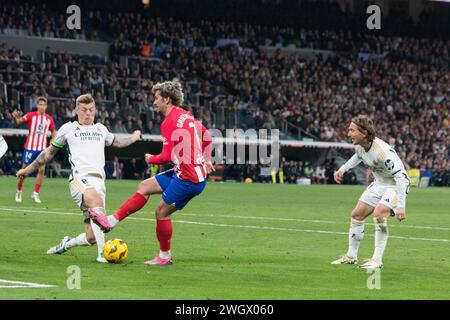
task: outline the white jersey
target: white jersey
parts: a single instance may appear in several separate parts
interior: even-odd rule
[[[370,149],[366,152],[362,146],[358,145],[355,148],[356,153],[338,170],[345,173],[345,172],[355,167],[360,163],[363,162],[367,168],[373,172],[375,183],[382,185],[395,185],[399,193],[399,207],[405,207],[406,195],[409,184],[409,178],[402,162],[393,148],[388,144],[379,138],[375,138]]]
[[[0,135],[0,159],[1,159],[8,149],[8,146],[6,142],[3,137],[3,136]]]
[[[74,175],[80,176],[93,175],[100,175],[105,180],[105,174],[104,170],[105,162],[105,146],[111,146],[114,140],[114,136],[102,123],[97,123],[89,126],[80,124],[76,121],[66,123],[58,130],[56,139],[51,143],[55,146],[61,148],[67,145],[67,148],[72,171],[69,179],[73,179]]]

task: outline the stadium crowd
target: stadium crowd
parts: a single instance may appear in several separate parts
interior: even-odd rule
[[[162,120],[152,106],[151,86],[158,81],[176,78],[184,84],[186,102],[183,106],[194,113],[207,128],[280,129],[290,138],[308,137],[323,141],[345,142],[347,126],[353,116],[363,113],[373,117],[380,139],[396,138],[396,149],[408,168],[418,168],[431,174],[435,185],[449,185],[450,163],[449,155],[450,131],[449,39],[411,37],[407,34],[398,37],[330,29],[321,31],[309,25],[291,26],[251,24],[200,19],[193,22],[144,15],[135,11],[120,13],[91,11],[85,34],[76,36],[65,28],[57,29],[58,14],[48,14],[41,20],[31,18],[46,7],[25,5],[13,8],[6,6],[0,9],[0,33],[13,34],[21,30],[29,35],[95,39],[111,41],[110,59],[46,50],[43,61],[34,61],[16,49],[0,45],[0,85],[5,84],[9,99],[0,96],[0,127],[13,128],[11,110],[19,109],[25,112],[24,103],[13,97],[31,96],[31,110],[38,95],[49,96],[49,108],[58,127],[74,116],[73,101],[80,93],[93,92],[98,106],[97,118],[113,132],[129,133],[137,129],[150,134],[159,134]],[[279,49],[272,54],[261,50],[260,46],[276,45],[331,50],[331,54],[317,54],[311,59],[296,53],[289,55]],[[298,162],[293,166],[282,164],[287,181],[295,181],[311,172],[306,164]],[[229,175],[241,180],[253,176],[255,181],[261,180],[251,166],[229,167]],[[431,15],[425,12],[418,27],[430,20]],[[327,181],[326,177],[315,175],[314,182]],[[346,15],[349,27],[352,20]],[[333,6],[331,12],[340,10]]]

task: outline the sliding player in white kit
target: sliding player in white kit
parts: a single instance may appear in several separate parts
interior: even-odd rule
[[[371,120],[366,116],[361,115],[353,118],[348,130],[348,134],[356,148],[356,152],[339,170],[334,173],[334,178],[337,183],[341,183],[345,172],[355,167],[362,162],[373,172],[374,182],[370,184],[360,198],[351,215],[351,224],[349,232],[349,247],[347,253],[339,259],[332,262],[332,264],[356,264],[359,246],[364,234],[364,219],[372,214],[375,226],[375,249],[372,258],[359,267],[367,269],[383,268],[382,258],[387,243],[388,235],[387,220],[392,211],[400,222],[406,218],[406,197],[409,190],[409,178],[402,162],[393,148],[388,144],[375,136],[375,128]]]
[[[42,165],[50,161],[59,149],[67,146],[72,171],[69,178],[71,196],[83,212],[86,231],[75,238],[65,236],[59,244],[49,249],[46,254],[61,254],[75,246],[87,246],[97,243],[98,251],[97,262],[107,262],[103,256],[104,234],[98,226],[89,219],[88,208],[105,215],[105,200],[106,194],[104,165],[105,167],[105,145],[120,148],[126,147],[141,139],[141,132],[137,130],[129,137],[115,137],[102,123],[94,123],[96,111],[95,101],[89,93],[76,98],[76,110],[78,121],[65,123],[58,131],[56,137],[50,146],[42,152],[32,164],[16,173],[17,177],[26,176],[35,171]]]

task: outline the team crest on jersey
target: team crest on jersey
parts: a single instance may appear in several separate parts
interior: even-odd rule
[[[385,167],[390,171],[392,171],[394,168],[394,162],[392,160],[388,159],[384,162]]]

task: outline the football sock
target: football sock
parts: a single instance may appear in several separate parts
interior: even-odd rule
[[[119,220],[116,219],[114,215],[110,215],[108,216],[107,217],[109,222],[112,227],[115,227],[119,221]]]
[[[387,218],[375,218],[374,216],[375,230],[375,248],[374,252],[373,257],[372,257],[375,261],[380,262],[382,261],[382,257],[387,243],[388,237],[388,233]]]
[[[144,196],[137,192],[136,193],[123,203],[119,209],[113,214],[116,220],[120,221],[124,219],[129,215],[139,210],[143,207],[144,207],[147,202],[147,200]]]
[[[40,192],[41,184],[35,184],[34,191],[34,192],[38,194]]]
[[[170,243],[172,235],[172,221],[171,219],[167,219],[163,220],[157,219],[156,222],[156,230],[157,238],[160,243],[160,251],[167,252],[170,250]]]
[[[349,246],[347,254],[348,257],[353,258],[357,258],[359,246],[360,246],[360,243],[364,236],[364,221],[361,221],[351,218],[351,225],[349,231]]]
[[[89,246],[90,244],[87,239],[85,233],[83,233],[72,239],[67,242],[65,247],[66,249],[70,249],[71,247],[80,246]]]
[[[25,178],[21,179],[19,179],[17,187],[17,191],[22,191],[23,185],[23,181],[24,183]]]
[[[171,256],[170,250],[168,251],[162,251],[160,250],[159,256],[163,259],[169,259]]]
[[[98,225],[96,225],[91,219],[90,223],[96,240],[98,252],[98,257],[102,256],[105,239],[103,231],[102,231]],[[96,209],[98,208],[94,208],[94,210]]]

